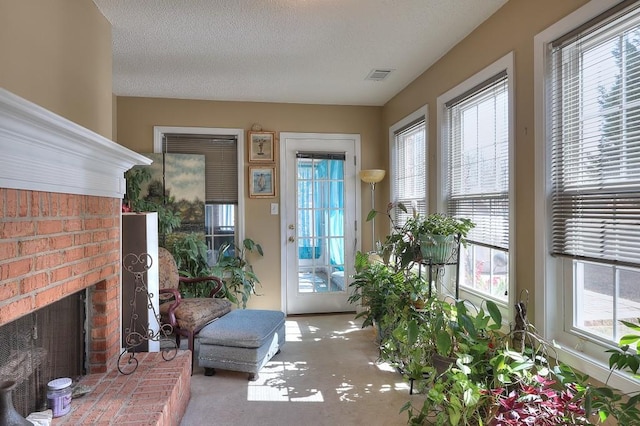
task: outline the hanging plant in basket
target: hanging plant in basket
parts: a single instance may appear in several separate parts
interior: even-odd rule
[[[457,245],[458,235],[421,234],[420,237],[420,248],[423,259],[427,260],[435,264],[442,264],[447,263],[452,256]]]
[[[464,218],[457,218],[440,213],[435,213],[424,217],[419,227],[419,231],[420,249],[423,259],[436,263],[447,263],[451,258],[459,242],[463,242],[468,233],[475,225],[470,219]]]

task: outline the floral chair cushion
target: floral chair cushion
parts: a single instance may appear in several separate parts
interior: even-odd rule
[[[183,298],[175,313],[176,318],[178,325],[181,329],[193,331],[222,316],[231,311],[232,303],[226,299],[208,298]],[[166,320],[169,309],[173,302],[168,302],[160,305],[160,312],[163,318],[163,323]]]

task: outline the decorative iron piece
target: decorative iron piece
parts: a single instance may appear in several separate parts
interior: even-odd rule
[[[118,359],[118,369],[121,374],[126,375],[132,374],[138,368],[138,361],[136,357],[136,349],[145,342],[152,341],[162,342],[161,349],[163,359],[167,361],[174,359],[177,354],[177,342],[169,337],[173,332],[173,327],[169,324],[162,324],[161,316],[156,310],[152,302],[154,294],[149,292],[144,276],[153,264],[152,256],[145,252],[139,255],[130,253],[123,257],[123,265],[124,269],[134,275],[135,289],[133,299],[129,302],[131,306],[131,313],[128,326],[125,330],[125,346]],[[146,297],[146,306],[149,312],[153,312],[153,316],[158,326],[158,332],[154,331],[150,325],[139,321],[139,315],[136,311],[138,297]],[[135,330],[144,330],[142,333]]]

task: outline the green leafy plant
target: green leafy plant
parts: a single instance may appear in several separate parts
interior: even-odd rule
[[[253,268],[249,261],[249,254],[252,253],[260,256],[264,255],[262,247],[251,239],[248,238],[243,240],[242,244],[238,246],[234,244],[225,244],[221,246],[217,262],[212,271],[214,275],[222,277],[224,282],[224,288],[219,292],[239,307],[245,308],[248,301],[252,295],[257,295],[256,287],[261,283],[253,270]]]
[[[502,337],[498,334],[489,339],[493,333],[489,325],[485,330],[487,334],[479,333],[480,341],[469,346],[459,345],[456,362],[443,374],[432,374],[425,377],[425,397],[422,406],[415,407],[410,400],[401,410],[409,413],[408,423],[412,425],[464,425],[471,424],[497,426],[529,424],[534,425],[594,425],[613,417],[619,425],[640,426],[640,394],[625,395],[607,386],[594,386],[589,383],[589,376],[575,371],[567,365],[558,361],[554,345],[541,338],[525,320],[525,327]],[[481,311],[469,318],[478,331],[487,325],[487,315]],[[612,368],[625,368],[633,372],[634,363],[629,367],[619,355],[611,361]],[[634,334],[625,337],[621,342],[621,349],[627,350],[626,344],[638,344],[640,337]],[[511,349],[510,343],[517,332],[520,341],[526,342],[521,351]],[[499,319],[495,313],[490,313],[491,321]],[[472,329],[468,324],[462,327],[468,331]],[[633,325],[630,329],[637,331],[639,325]],[[487,311],[491,312],[495,308],[487,306]],[[613,355],[622,353],[614,350]]]
[[[248,260],[247,256],[248,252],[254,252],[258,255],[263,256],[262,247],[249,238],[245,239],[241,247],[228,244],[222,245],[216,264],[211,267],[208,263],[208,249],[204,239],[204,235],[199,233],[174,233],[167,240],[168,248],[174,256],[181,275],[187,277],[217,276],[223,278],[224,286],[215,296],[221,298],[226,298],[237,305],[245,308],[250,297],[257,294],[256,287],[260,282]],[[208,297],[213,284],[209,281],[192,285],[180,287],[181,294],[185,297]]]
[[[382,262],[374,261],[370,261],[368,255],[361,252],[356,253],[356,272],[350,285],[353,290],[348,299],[350,303],[360,303],[364,309],[356,315],[356,318],[365,318],[362,327],[372,326],[376,324],[380,325],[382,318],[387,311],[389,304],[389,297],[404,280],[403,275]]]
[[[167,207],[167,205],[163,204],[156,204],[151,206],[150,207],[150,211],[156,211],[158,214],[158,230],[159,234],[165,238],[175,230],[175,229],[180,227],[182,220],[180,214],[172,209]]]
[[[401,203],[389,203],[385,213],[392,226],[392,231],[385,239],[381,246],[382,256],[387,263],[392,262],[397,264],[399,268],[412,268],[416,262],[421,261],[423,257],[423,253],[421,249],[421,241],[424,235],[450,236],[459,239],[459,242],[464,244],[466,236],[475,225],[470,219],[454,217],[440,213],[422,215],[414,211],[404,223],[400,226],[394,222],[391,212],[396,208],[407,214],[407,208]],[[367,217],[368,222],[377,216],[379,212],[371,209]]]
[[[479,308],[463,300],[443,300],[434,295],[426,300],[423,308],[413,303],[430,288],[420,277],[418,265],[426,263],[421,248],[423,234],[455,234],[461,244],[474,226],[470,220],[453,218],[442,214],[423,216],[414,213],[402,226],[395,226],[390,211],[394,208],[406,209],[402,204],[389,204],[387,211],[393,230],[386,238],[379,252],[382,260],[375,265],[367,258],[358,256],[353,284],[357,294],[352,295],[352,301],[362,301],[368,310],[357,315],[365,318],[364,326],[377,323],[381,329],[380,358],[398,368],[423,396],[421,406],[410,400],[401,410],[408,413],[408,423],[412,425],[508,425],[512,424],[587,425],[613,418],[620,424],[640,426],[640,394],[625,395],[607,386],[590,385],[588,375],[578,373],[559,361],[554,345],[544,340],[526,320],[526,306],[516,305],[518,313],[513,331],[502,333],[502,313],[494,302],[485,300]],[[633,333],[622,337],[619,348],[610,350],[610,369],[629,371],[637,377],[640,369],[640,324],[623,322]],[[437,356],[447,357],[445,367],[437,370],[433,359]],[[378,213],[370,211],[368,221]]]
[[[612,372],[614,370],[624,370],[626,369],[632,372],[636,378],[640,378],[638,371],[640,368],[640,317],[638,320],[638,324],[622,320],[620,322],[631,330],[635,331],[635,334],[629,334],[625,335],[620,339],[619,348],[607,350],[606,352],[611,353],[609,360],[609,366]]]
[[[399,291],[389,298],[393,305],[383,317],[382,323],[392,331],[383,336],[380,348],[380,358],[396,367],[403,375],[407,379],[421,388],[424,375],[432,372],[431,359],[435,349],[433,323],[424,319],[430,309],[432,299],[425,301],[424,306],[417,307],[407,292]]]
[[[429,312],[434,323],[436,348],[437,353],[446,357],[455,356],[457,352],[470,353],[474,356],[486,357],[495,341],[502,326],[502,315],[497,305],[490,300],[484,301],[487,311],[482,307],[478,308],[469,302],[460,300],[453,303],[438,299],[432,303]]]
[[[377,327],[380,346],[380,358],[399,368],[407,378],[421,379],[424,366],[427,365],[428,357],[424,349],[430,347],[422,338],[431,335],[420,329],[431,324],[420,320],[420,309],[425,308],[424,303],[428,304],[426,295],[428,285],[425,279],[411,271],[384,262],[375,255],[358,252],[356,256],[356,273],[350,287],[354,290],[348,300],[353,303],[360,303],[363,309],[355,317],[364,319],[362,327],[373,325]]]
[[[130,211],[135,212],[149,211],[148,208],[148,202],[141,198],[141,192],[144,183],[151,179],[151,173],[149,169],[145,167],[135,167],[125,172],[126,190],[124,202],[128,207]]]
[[[180,275],[191,278],[215,275],[207,262],[207,246],[204,239],[204,235],[199,233],[173,233],[167,240],[167,247],[174,257],[179,271]],[[214,284],[211,282],[202,282],[194,284],[186,285],[181,285],[179,289],[183,297],[208,297]]]
[[[158,196],[143,198],[141,196],[143,185],[153,177],[148,167],[134,167],[125,173],[126,187],[126,192],[123,207],[126,205],[129,211],[138,213],[143,212],[158,212],[158,232],[164,239],[175,229],[179,227],[181,223],[181,217],[173,208],[167,207],[174,201],[164,196]]]
[[[468,235],[469,231],[475,227],[475,225],[470,219],[464,218],[458,218],[440,213],[434,213],[422,218],[418,222],[417,226],[419,234],[448,235],[460,235],[464,239]]]
[[[409,413],[409,424],[416,425],[430,424],[443,425],[468,425],[483,424],[490,411],[493,397],[485,391],[494,381],[494,370],[492,363],[497,342],[504,337],[499,334],[502,317],[494,302],[487,302],[487,310],[467,307],[468,302],[459,301],[453,304],[439,299],[432,299],[418,324],[410,326],[407,330],[408,335],[412,334],[411,328],[418,326],[420,332],[429,333],[431,337],[422,336],[423,341],[432,343],[431,355],[444,354],[451,357],[448,365],[441,370],[429,359],[416,388],[425,395],[422,405],[416,409],[411,400],[400,409]],[[430,324],[429,328],[421,324]]]

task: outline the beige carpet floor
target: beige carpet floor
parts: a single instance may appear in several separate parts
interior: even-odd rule
[[[409,386],[398,373],[388,366],[377,362],[378,352],[373,328],[362,329],[359,321],[354,320],[354,314],[337,314],[339,315],[295,316],[286,319],[286,343],[282,349],[261,371],[257,381],[249,382],[245,373],[218,370],[215,376],[205,377],[202,368],[196,366],[191,381],[191,398],[181,426],[214,425],[219,426],[234,425],[311,425],[407,425],[407,413],[399,413],[402,406],[414,396],[409,395]]]

